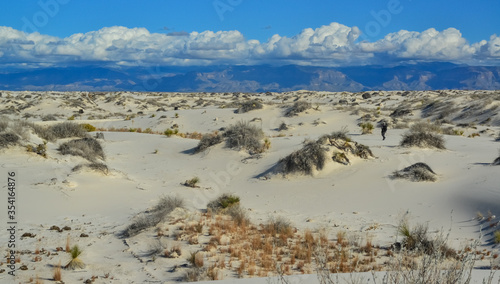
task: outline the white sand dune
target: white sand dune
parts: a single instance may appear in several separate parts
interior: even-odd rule
[[[162,195],[182,197],[186,203],[186,209],[181,215],[184,223],[199,218],[200,212],[205,212],[207,203],[223,193],[237,194],[254,224],[264,223],[272,216],[285,216],[298,231],[326,229],[331,240],[340,230],[373,240],[375,246],[390,247],[396,240],[396,228],[401,217],[406,214],[413,223],[427,223],[432,233],[442,230],[449,233],[448,243],[455,249],[482,235],[480,250],[490,251],[487,258],[477,262],[476,267],[490,267],[489,260],[499,251],[493,240],[496,216],[489,221],[476,219],[478,213],[500,216],[499,167],[490,165],[498,155],[499,142],[494,141],[500,130],[500,116],[496,110],[500,93],[492,91],[473,91],[411,92],[404,96],[396,92],[380,92],[365,100],[360,94],[299,91],[269,96],[262,94],[243,95],[223,94],[115,94],[2,92],[0,112],[7,118],[25,120],[41,125],[53,125],[74,115],[74,123],[87,123],[104,130],[122,128],[122,132],[103,131],[105,139],[101,141],[106,157],[104,163],[110,168],[107,175],[85,169],[73,172],[74,167],[88,162],[82,157],[61,155],[57,149],[67,138],[47,143],[47,158],[26,151],[25,145],[41,143],[41,139],[32,133],[18,145],[0,149],[1,180],[6,180],[7,171],[15,170],[18,174],[17,189],[17,211],[18,229],[16,245],[19,252],[15,282],[27,283],[38,276],[44,282],[52,282],[54,266],[60,261],[64,264],[70,259],[66,252],[56,252],[57,247],[65,247],[68,233],[72,244],[77,244],[84,250],[81,258],[87,265],[84,270],[62,271],[64,283],[80,283],[97,275],[94,283],[168,283],[176,281],[189,267],[186,258],[189,253],[203,248],[204,243],[193,245],[164,236],[167,246],[180,245],[184,253],[180,258],[150,257],[146,253],[157,241],[153,228],[133,237],[121,239],[118,235],[136,215],[152,207]],[[376,158],[365,159],[353,158],[348,166],[332,162],[323,170],[313,176],[291,175],[285,177],[264,174],[279,160],[302,146],[305,139],[315,139],[346,127],[352,140],[370,147]],[[192,153],[199,140],[155,134],[138,133],[138,129],[161,133],[176,124],[180,133],[211,133],[241,121],[247,121],[263,130],[272,144],[269,150],[257,156],[216,145],[201,153]],[[450,101],[456,108],[444,116],[445,125],[464,131],[463,135],[444,135],[446,150],[399,147],[401,137],[407,128],[395,129],[396,123],[408,123],[437,119],[440,110],[424,114],[422,106],[433,102]],[[415,182],[389,178],[392,172],[418,162],[425,162],[438,174],[437,182]],[[384,118],[391,120],[390,114],[401,105],[412,111],[412,115],[401,117],[392,123],[384,142],[377,127],[372,134],[361,135],[360,117],[369,113],[373,124]],[[283,117],[284,109],[298,99],[311,102],[314,108],[293,117]],[[238,103],[251,98],[262,99],[265,108],[241,114],[234,113]],[[316,283],[315,274],[290,277],[290,283]],[[4,261],[0,266],[0,283],[14,283]],[[233,283],[238,277],[234,268],[221,271],[225,283]],[[264,283],[278,279],[261,277],[249,279],[238,279],[237,283]],[[5,218],[7,190],[3,181],[0,211]],[[180,184],[194,177],[200,177],[199,188],[191,188]],[[52,225],[69,226],[71,230],[60,232],[49,230]],[[42,260],[34,262],[35,250],[43,249],[51,254],[41,254]],[[476,270],[474,279],[480,280],[487,275],[488,270]],[[282,121],[291,127],[288,131],[276,131]],[[0,239],[7,240],[9,236],[6,230],[0,230]],[[54,115],[57,121],[41,121],[48,115]],[[7,246],[2,240],[0,249],[8,256]],[[34,238],[20,238],[23,233],[37,234]],[[163,225],[173,230],[172,219]],[[478,137],[468,138],[471,133],[478,133]],[[24,264],[29,270],[17,269]],[[83,232],[89,237],[79,237]]]

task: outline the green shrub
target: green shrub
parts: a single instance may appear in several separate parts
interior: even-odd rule
[[[190,187],[194,187],[192,188],[198,187],[200,187],[196,185],[199,183],[200,179],[197,177],[193,177],[192,179],[188,180],[185,181],[184,185]]]
[[[69,119],[67,120],[71,121],[75,120],[75,116],[73,115],[67,118]]]
[[[82,250],[76,245],[72,247],[70,251],[71,259],[65,267],[67,269],[75,270],[76,269],[81,269],[85,268],[85,264],[79,259],[80,254],[81,256]]]
[[[168,137],[171,137],[172,135],[176,135],[180,132],[179,131],[176,127],[175,129],[170,129],[170,128],[166,130],[165,130],[164,134]]]
[[[500,244],[500,231],[495,231],[494,234],[494,240],[495,244]]]
[[[214,212],[219,212],[230,207],[235,205],[239,203],[240,199],[238,196],[229,194],[222,194],[222,195],[215,199],[211,201],[207,204],[207,208],[212,210]]]

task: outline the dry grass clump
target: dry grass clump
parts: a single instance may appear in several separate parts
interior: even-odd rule
[[[441,129],[440,125],[433,123],[423,122],[419,122],[414,124],[410,127],[410,131],[413,132],[422,132],[429,133],[427,132],[436,133],[442,133],[442,129]]]
[[[53,280],[56,281],[62,281],[61,264],[61,262],[60,262],[54,267]]]
[[[224,133],[224,137],[226,138],[226,147],[239,150],[245,149],[251,152],[259,153],[263,151],[263,144],[261,141],[264,137],[263,131],[259,128],[251,125],[247,122],[240,121],[235,124],[228,127]]]
[[[258,100],[254,99],[255,100],[244,101],[246,102],[241,103],[240,107],[234,112],[238,113],[245,113],[254,110],[261,109],[263,108],[263,104]]]
[[[312,108],[312,104],[304,101],[297,101],[291,107],[286,110],[285,115],[285,116],[289,117],[296,116],[300,113]]]
[[[19,142],[20,138],[17,134],[10,132],[6,132],[8,133],[1,133],[0,136],[0,149],[3,148],[9,147],[10,146],[15,145]]]
[[[107,165],[103,163],[98,162],[94,162],[92,163],[84,164],[80,164],[74,167],[72,170],[74,172],[78,171],[84,168],[87,168],[94,171],[101,173],[105,175],[108,175],[109,171],[109,169]]]
[[[102,147],[99,141],[93,138],[87,137],[85,138],[77,139],[66,142],[60,145],[58,149],[63,155],[68,155],[80,156],[90,161],[94,162],[98,158],[104,160],[105,158],[104,152]]]
[[[320,143],[314,141],[310,141],[305,144],[303,148],[293,152],[289,155],[287,157],[283,158],[278,161],[278,166],[283,174],[300,173],[305,174],[312,175],[314,170],[322,170],[325,165],[327,157],[326,150]]]
[[[154,227],[159,223],[171,212],[175,209],[184,207],[184,200],[180,198],[176,197],[168,196],[162,196],[156,205],[149,211],[136,217],[132,224],[129,225],[119,234],[123,237],[131,237],[136,235],[142,231],[148,228]]]
[[[223,142],[224,138],[221,134],[215,133],[211,134],[206,134],[202,136],[194,152],[197,153],[201,152],[207,149],[212,146],[219,144]]]
[[[432,182],[436,181],[436,174],[426,163],[418,162],[401,170],[393,172],[391,178],[399,178],[406,179],[417,182],[424,181],[432,181]]]

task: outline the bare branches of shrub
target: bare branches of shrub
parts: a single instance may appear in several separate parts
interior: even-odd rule
[[[247,122],[240,121],[235,124],[228,127],[224,133],[224,137],[226,137],[226,145],[228,148],[241,150],[242,149],[246,149],[252,152],[259,153],[263,151],[263,144],[261,141],[264,137],[263,130],[255,126],[251,125]]]
[[[10,132],[6,133],[1,133],[0,136],[0,149],[3,148],[17,144],[20,139],[20,138],[17,134]]]
[[[222,135],[217,133],[212,133],[214,134],[207,134],[203,135],[196,148],[194,152],[197,153],[201,152],[207,149],[212,146],[222,143],[224,139]]]

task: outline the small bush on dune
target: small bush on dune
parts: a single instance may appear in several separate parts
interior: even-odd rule
[[[374,127],[372,123],[368,122],[363,122],[365,123],[361,123],[360,126],[362,130],[362,134],[371,134],[373,131]]]
[[[296,116],[300,113],[312,108],[312,104],[304,101],[296,101],[293,106],[286,110],[288,111],[285,112],[285,116],[289,117]]]
[[[252,110],[261,109],[263,108],[263,106],[261,102],[257,100],[249,100],[251,101],[247,101],[243,102],[237,110],[236,113],[243,113],[248,112]]]
[[[494,234],[494,243],[496,244],[500,244],[500,231],[495,231]]]
[[[230,207],[234,206],[239,203],[240,199],[238,196],[224,193],[225,194],[223,194],[217,198],[211,201],[207,204],[207,208],[213,211],[214,212],[219,212]]]
[[[436,174],[426,163],[418,163],[414,164],[403,169],[398,171],[396,171],[392,174],[392,178],[401,178],[406,179],[417,182],[424,181],[436,181]]]
[[[238,203],[231,206],[225,210],[225,214],[230,216],[234,222],[238,225],[241,225],[250,223],[250,222],[246,209],[242,207],[239,203]]]
[[[224,133],[224,137],[226,137],[226,147],[234,149],[246,149],[250,151],[259,153],[263,151],[263,143],[260,141],[265,137],[263,132],[260,128],[251,125],[247,122],[239,122],[234,125],[229,126]]]
[[[180,198],[176,197],[166,196],[162,196],[158,202],[153,208],[152,210],[144,214],[142,214],[136,217],[133,222],[129,225],[120,233],[121,237],[130,237],[134,236],[138,234],[144,230],[155,226],[159,223],[164,220],[164,218],[176,208],[184,208],[184,200]]]
[[[442,133],[442,131],[441,127],[437,124],[436,124],[425,122],[414,123],[410,128],[410,131],[413,132],[421,132],[428,133],[426,132],[438,133]]]
[[[76,245],[72,247],[70,251],[71,259],[65,267],[67,269],[73,270],[77,269],[81,269],[85,268],[85,265],[79,258],[82,252],[78,246]]]
[[[98,158],[104,160],[105,158],[103,149],[99,141],[93,138],[84,138],[80,139],[77,139],[66,142],[60,145],[58,150],[64,155],[68,155],[80,156],[90,161],[94,161]]]
[[[45,115],[41,117],[42,121],[57,121],[57,117],[55,115],[49,114],[47,115]]]
[[[279,216],[280,217],[276,217],[272,216],[269,220],[264,226],[264,228],[268,233],[273,234],[277,234],[291,236],[289,235],[293,234],[293,229],[289,220],[283,217]]]
[[[80,124],[80,126],[88,132],[91,132],[96,131],[96,127],[90,124],[86,123],[84,124]]]
[[[400,143],[401,146],[406,147],[434,148],[441,149],[446,149],[444,144],[444,140],[442,136],[435,134],[427,132],[411,132],[411,131],[404,134]]]
[[[314,170],[319,170],[323,169],[327,158],[326,151],[319,142],[310,141],[305,144],[303,148],[293,152],[288,156],[279,160],[278,164],[281,168],[283,174],[295,173],[312,174]]]
[[[0,149],[3,148],[17,144],[20,139],[20,137],[14,133],[8,132],[9,133],[4,133],[0,134]]]
[[[218,134],[206,134],[204,135],[203,135],[196,148],[195,149],[195,153],[198,153],[203,151],[207,149],[212,146],[222,143],[224,139],[222,135]]]
[[[185,181],[183,184],[183,185],[194,188],[200,187],[196,184],[198,184],[200,180],[198,177],[194,177],[190,179]]]
[[[49,127],[48,130],[51,131],[56,138],[62,138],[79,137],[84,138],[82,137],[87,137],[87,131],[82,125],[70,122],[64,122],[62,123],[56,124]]]

